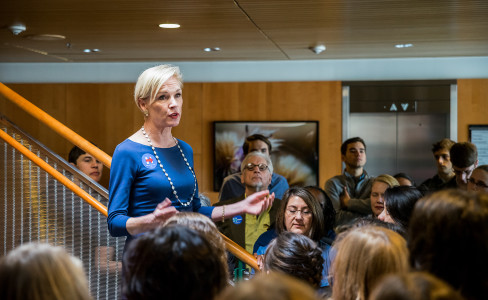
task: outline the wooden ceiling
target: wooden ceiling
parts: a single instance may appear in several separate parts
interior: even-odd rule
[[[420,0],[416,1],[394,0],[221,0],[0,0],[0,62],[133,62],[156,61],[226,61],[283,60],[425,57],[488,56],[488,0]],[[50,41],[33,40],[32,36],[41,34],[54,34],[66,36],[66,40]],[[16,21],[26,24],[27,30],[16,36],[7,28]],[[180,23],[181,29],[162,29],[157,26],[161,23]],[[328,49],[320,54],[313,53],[309,48],[323,43]],[[221,51],[203,52],[205,47],[219,47]],[[409,48],[395,48],[395,44],[414,44]],[[99,53],[84,53],[83,49],[100,49]]]

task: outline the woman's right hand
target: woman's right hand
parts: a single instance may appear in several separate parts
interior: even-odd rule
[[[169,218],[174,215],[178,212],[171,202],[168,198],[165,198],[165,200],[159,203],[155,209],[152,214],[153,214],[155,218],[155,222],[159,224],[164,222]]]
[[[178,212],[174,206],[172,206],[171,202],[167,197],[165,200],[158,204],[153,212],[143,216],[137,217],[132,217],[127,220],[126,225],[127,230],[130,235],[134,235],[149,231],[159,226],[163,223],[169,218],[174,215]]]

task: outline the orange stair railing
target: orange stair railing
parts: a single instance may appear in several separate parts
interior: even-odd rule
[[[110,156],[63,124],[2,83],[0,83],[0,92],[9,100],[56,132],[61,136],[90,154],[103,163],[106,167],[110,168],[111,164],[111,156]],[[102,204],[45,162],[0,129],[0,137],[23,154],[40,167],[47,172],[106,217],[107,217],[107,207]],[[256,270],[259,270],[256,258],[244,249],[224,235],[223,236],[227,249],[240,260]]]

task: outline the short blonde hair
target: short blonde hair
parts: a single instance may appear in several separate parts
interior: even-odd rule
[[[180,71],[179,67],[171,65],[160,65],[153,67],[146,70],[140,75],[135,86],[134,95],[134,99],[137,106],[140,110],[138,99],[149,100],[149,105],[153,102],[158,92],[163,84],[171,78],[174,77],[178,81],[181,88],[183,88],[183,82],[182,75]]]
[[[23,299],[46,300],[61,300],[65,299],[82,300],[92,299],[89,293],[88,283],[80,260],[70,255],[61,247],[55,247],[48,244],[29,243],[21,246],[13,250],[0,261],[0,299]]]
[[[405,239],[397,233],[388,229],[376,226],[363,226],[365,227],[354,228],[344,233],[344,237],[340,239],[333,246],[338,251],[332,265],[333,287],[333,291],[332,298],[339,300],[363,300],[368,299],[370,293],[380,279],[387,274],[408,272],[409,268],[408,251]]]
[[[390,175],[386,174],[383,174],[378,176],[373,180],[373,184],[376,182],[381,182],[387,184],[390,188],[393,187],[398,186],[400,185],[397,179]]]

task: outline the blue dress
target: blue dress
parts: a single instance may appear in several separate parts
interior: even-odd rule
[[[158,163],[151,147],[127,139],[116,147],[112,160],[112,164],[110,172],[108,216],[107,221],[109,230],[112,236],[128,236],[127,242],[132,239],[126,228],[126,223],[129,218],[143,216],[153,212],[157,205],[167,197],[178,211],[196,211],[210,217],[212,213],[213,207],[202,207],[198,195],[198,186],[190,206],[185,207],[179,204],[173,193],[169,182]],[[182,203],[189,201],[194,190],[194,178],[183,158],[177,145],[170,148],[156,148],[156,152],[173,183],[179,198]],[[192,168],[193,168],[193,152],[191,147],[185,142],[178,140],[180,146]]]

